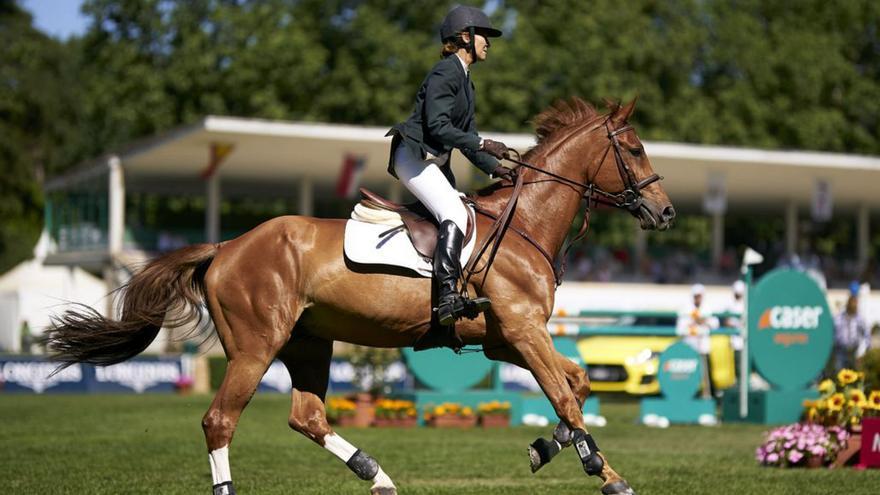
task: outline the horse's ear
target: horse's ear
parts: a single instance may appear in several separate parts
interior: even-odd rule
[[[630,103],[624,106],[617,108],[613,113],[611,118],[613,122],[619,125],[622,124],[628,120],[635,108],[638,97],[637,95]]]
[[[620,102],[603,96],[603,100],[606,106],[612,114],[618,111],[621,106]]]

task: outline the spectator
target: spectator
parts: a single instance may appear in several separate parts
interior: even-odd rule
[[[712,383],[709,355],[710,349],[710,331],[719,326],[718,319],[707,312],[702,304],[706,288],[701,284],[694,284],[691,289],[692,303],[686,306],[678,315],[676,326],[676,334],[683,336],[683,341],[692,347],[700,354],[703,371],[703,397],[707,398],[710,394],[714,394],[714,387]]]
[[[742,318],[745,310],[744,301],[745,283],[741,280],[736,280],[732,285],[732,300],[725,306],[723,310],[727,315],[724,321],[724,326],[736,329],[740,332],[731,336],[731,345],[736,353],[742,350],[743,344],[742,332],[743,326]]]
[[[867,351],[870,346],[871,333],[868,326],[862,316],[858,314],[858,293],[851,293],[844,309],[834,319],[835,338],[834,355],[836,369],[849,368],[854,368],[856,359]]]
[[[730,343],[734,353],[735,374],[739,377],[740,368],[739,364],[743,345],[743,336],[742,334],[744,325],[743,318],[745,310],[744,302],[745,284],[742,280],[736,280],[732,285],[732,298],[728,304],[724,307],[724,312],[728,313],[724,321],[724,326],[731,328],[736,329],[737,333],[730,336]]]

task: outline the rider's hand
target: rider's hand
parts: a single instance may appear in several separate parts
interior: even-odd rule
[[[483,139],[481,147],[481,151],[484,151],[499,159],[508,158],[509,154],[509,150],[507,146],[501,142],[495,141],[488,139]]]
[[[494,178],[500,178],[508,180],[512,182],[515,180],[515,171],[509,168],[502,165],[499,165],[492,171],[491,176]]]

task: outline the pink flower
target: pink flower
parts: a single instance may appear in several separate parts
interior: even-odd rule
[[[779,458],[778,454],[774,453],[771,453],[767,455],[766,459],[768,463],[773,463],[778,462]]]
[[[803,455],[801,452],[794,450],[789,453],[788,458],[792,463],[796,463],[800,461],[803,457]]]

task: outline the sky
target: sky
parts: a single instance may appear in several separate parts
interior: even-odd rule
[[[84,33],[87,27],[87,19],[80,14],[80,7],[84,0],[19,0],[19,4],[33,15],[35,27],[52,36],[62,40],[66,39],[72,35],[78,35]]]

